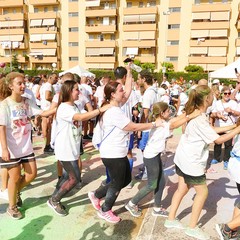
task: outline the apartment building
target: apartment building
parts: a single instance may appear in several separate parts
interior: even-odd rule
[[[236,60],[240,54],[240,18],[239,14],[240,0],[24,0],[0,0],[0,62],[11,63],[11,54],[17,54],[20,67],[24,69],[34,68],[39,69],[61,69],[65,70],[79,64],[88,69],[111,69],[123,64],[123,60],[129,56],[144,63],[154,63],[157,70],[161,70],[163,61],[173,63],[175,71],[183,71],[186,65],[193,64],[202,66],[207,72],[216,70]]]

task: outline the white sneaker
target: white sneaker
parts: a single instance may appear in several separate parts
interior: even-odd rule
[[[9,200],[8,195],[8,189],[3,190],[5,191],[1,190],[0,191],[0,198],[8,201]]]
[[[164,226],[167,228],[172,228],[181,229],[185,229],[186,227],[178,220],[177,219],[173,220],[167,220],[169,219],[165,220]]]
[[[197,226],[198,227],[193,228],[189,228],[189,227],[185,230],[185,234],[191,237],[201,240],[206,240],[210,239],[210,236]]]

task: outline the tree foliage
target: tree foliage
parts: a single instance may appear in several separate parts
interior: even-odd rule
[[[195,65],[189,65],[185,67],[184,70],[189,73],[191,72],[194,73],[192,72],[203,73],[204,71],[204,70],[201,66]]]

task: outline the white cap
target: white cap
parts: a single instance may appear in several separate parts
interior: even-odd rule
[[[212,84],[216,84],[220,83],[219,79],[214,79],[212,83]]]
[[[192,83],[192,80],[190,80],[189,83]]]

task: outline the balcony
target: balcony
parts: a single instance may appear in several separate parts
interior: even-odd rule
[[[101,41],[97,40],[93,41],[89,40],[90,41],[85,41],[85,47],[88,48],[88,47],[95,48],[113,47],[117,46],[116,45],[116,43],[113,39],[112,41],[110,40]]]
[[[231,4],[226,4],[218,3],[220,4],[215,3],[211,4],[207,3],[201,3],[203,4],[194,5],[196,4],[192,5],[192,10],[193,14],[195,12],[204,12],[208,11],[206,12],[213,11],[230,11],[231,9]]]
[[[236,41],[236,46],[240,46],[240,38],[237,38]]]
[[[23,0],[5,0],[0,1],[0,6],[1,8],[5,8],[8,7],[6,8],[14,7],[23,6]]]
[[[88,17],[105,17],[116,16],[117,14],[117,13],[116,9],[103,9],[99,10],[86,10],[85,12],[85,16]]]
[[[85,32],[89,33],[94,32],[100,32],[98,33],[105,32],[115,32],[116,30],[116,25],[103,25],[97,24],[99,25],[93,25],[85,26]]]
[[[43,57],[43,59],[39,59],[34,57],[30,57],[30,61],[33,63],[51,63],[55,62],[56,64],[57,60],[57,57]]]
[[[55,5],[59,4],[59,0],[29,0],[29,4],[34,5]]]
[[[0,56],[0,62],[9,63],[10,63],[11,59],[9,55],[9,57],[5,56]],[[18,62],[23,63],[27,62],[25,61],[25,57],[21,56],[20,56],[17,57],[18,61]]]
[[[228,29],[230,26],[230,22],[228,21],[219,21],[215,22],[192,22],[191,25],[191,29],[197,30],[206,29]]]
[[[135,59],[139,60],[141,63],[155,63],[156,57],[153,55],[145,55],[147,56],[144,55],[142,56],[135,56]]]
[[[17,14],[12,14],[0,15],[0,21],[6,21],[6,18],[8,18],[11,20],[9,21],[20,20],[24,20],[24,14],[20,13],[15,13]]]
[[[8,28],[6,29],[0,29],[0,36],[3,35],[23,35],[24,33],[24,28],[18,28],[14,29],[10,28],[8,30]]]
[[[89,57],[85,57],[85,62],[88,63],[114,63],[116,60],[115,56],[91,56]]]
[[[34,19],[54,19],[58,18],[59,14],[58,16],[58,13],[54,12],[39,12],[37,13],[29,13],[28,16],[29,20]]]
[[[29,34],[56,34],[57,32],[57,27],[51,28],[53,27],[42,27],[38,28],[29,28]]]
[[[217,47],[227,47],[228,45],[228,39],[206,39],[202,42],[198,42],[197,40],[190,40],[190,46],[192,47],[197,46],[206,47],[204,46]],[[239,44],[240,46],[240,42],[239,40]]]
[[[142,48],[147,47],[155,47],[156,45],[156,41],[154,40],[144,40],[138,39],[140,40],[133,40],[123,41],[122,44],[123,47],[138,47]]]
[[[213,63],[218,64],[226,64],[227,62],[227,57],[209,57],[205,56],[207,57],[191,57],[187,58],[189,59],[189,64],[196,64],[203,63],[201,64],[206,64],[210,63],[209,64]]]
[[[47,48],[52,48],[50,49],[55,48],[57,48],[57,42],[49,42],[48,40],[47,45],[45,45],[41,42],[39,43],[40,42],[34,43],[30,42],[30,48],[32,49],[36,49],[40,48],[38,49]]]
[[[131,8],[124,8],[123,11],[123,15],[128,15],[143,14],[157,14],[157,7],[151,7],[141,8],[137,7],[133,7]]]
[[[127,31],[125,32],[130,31],[156,31],[156,25],[157,27],[156,23],[152,23],[154,24],[127,24],[123,25],[123,31]]]

